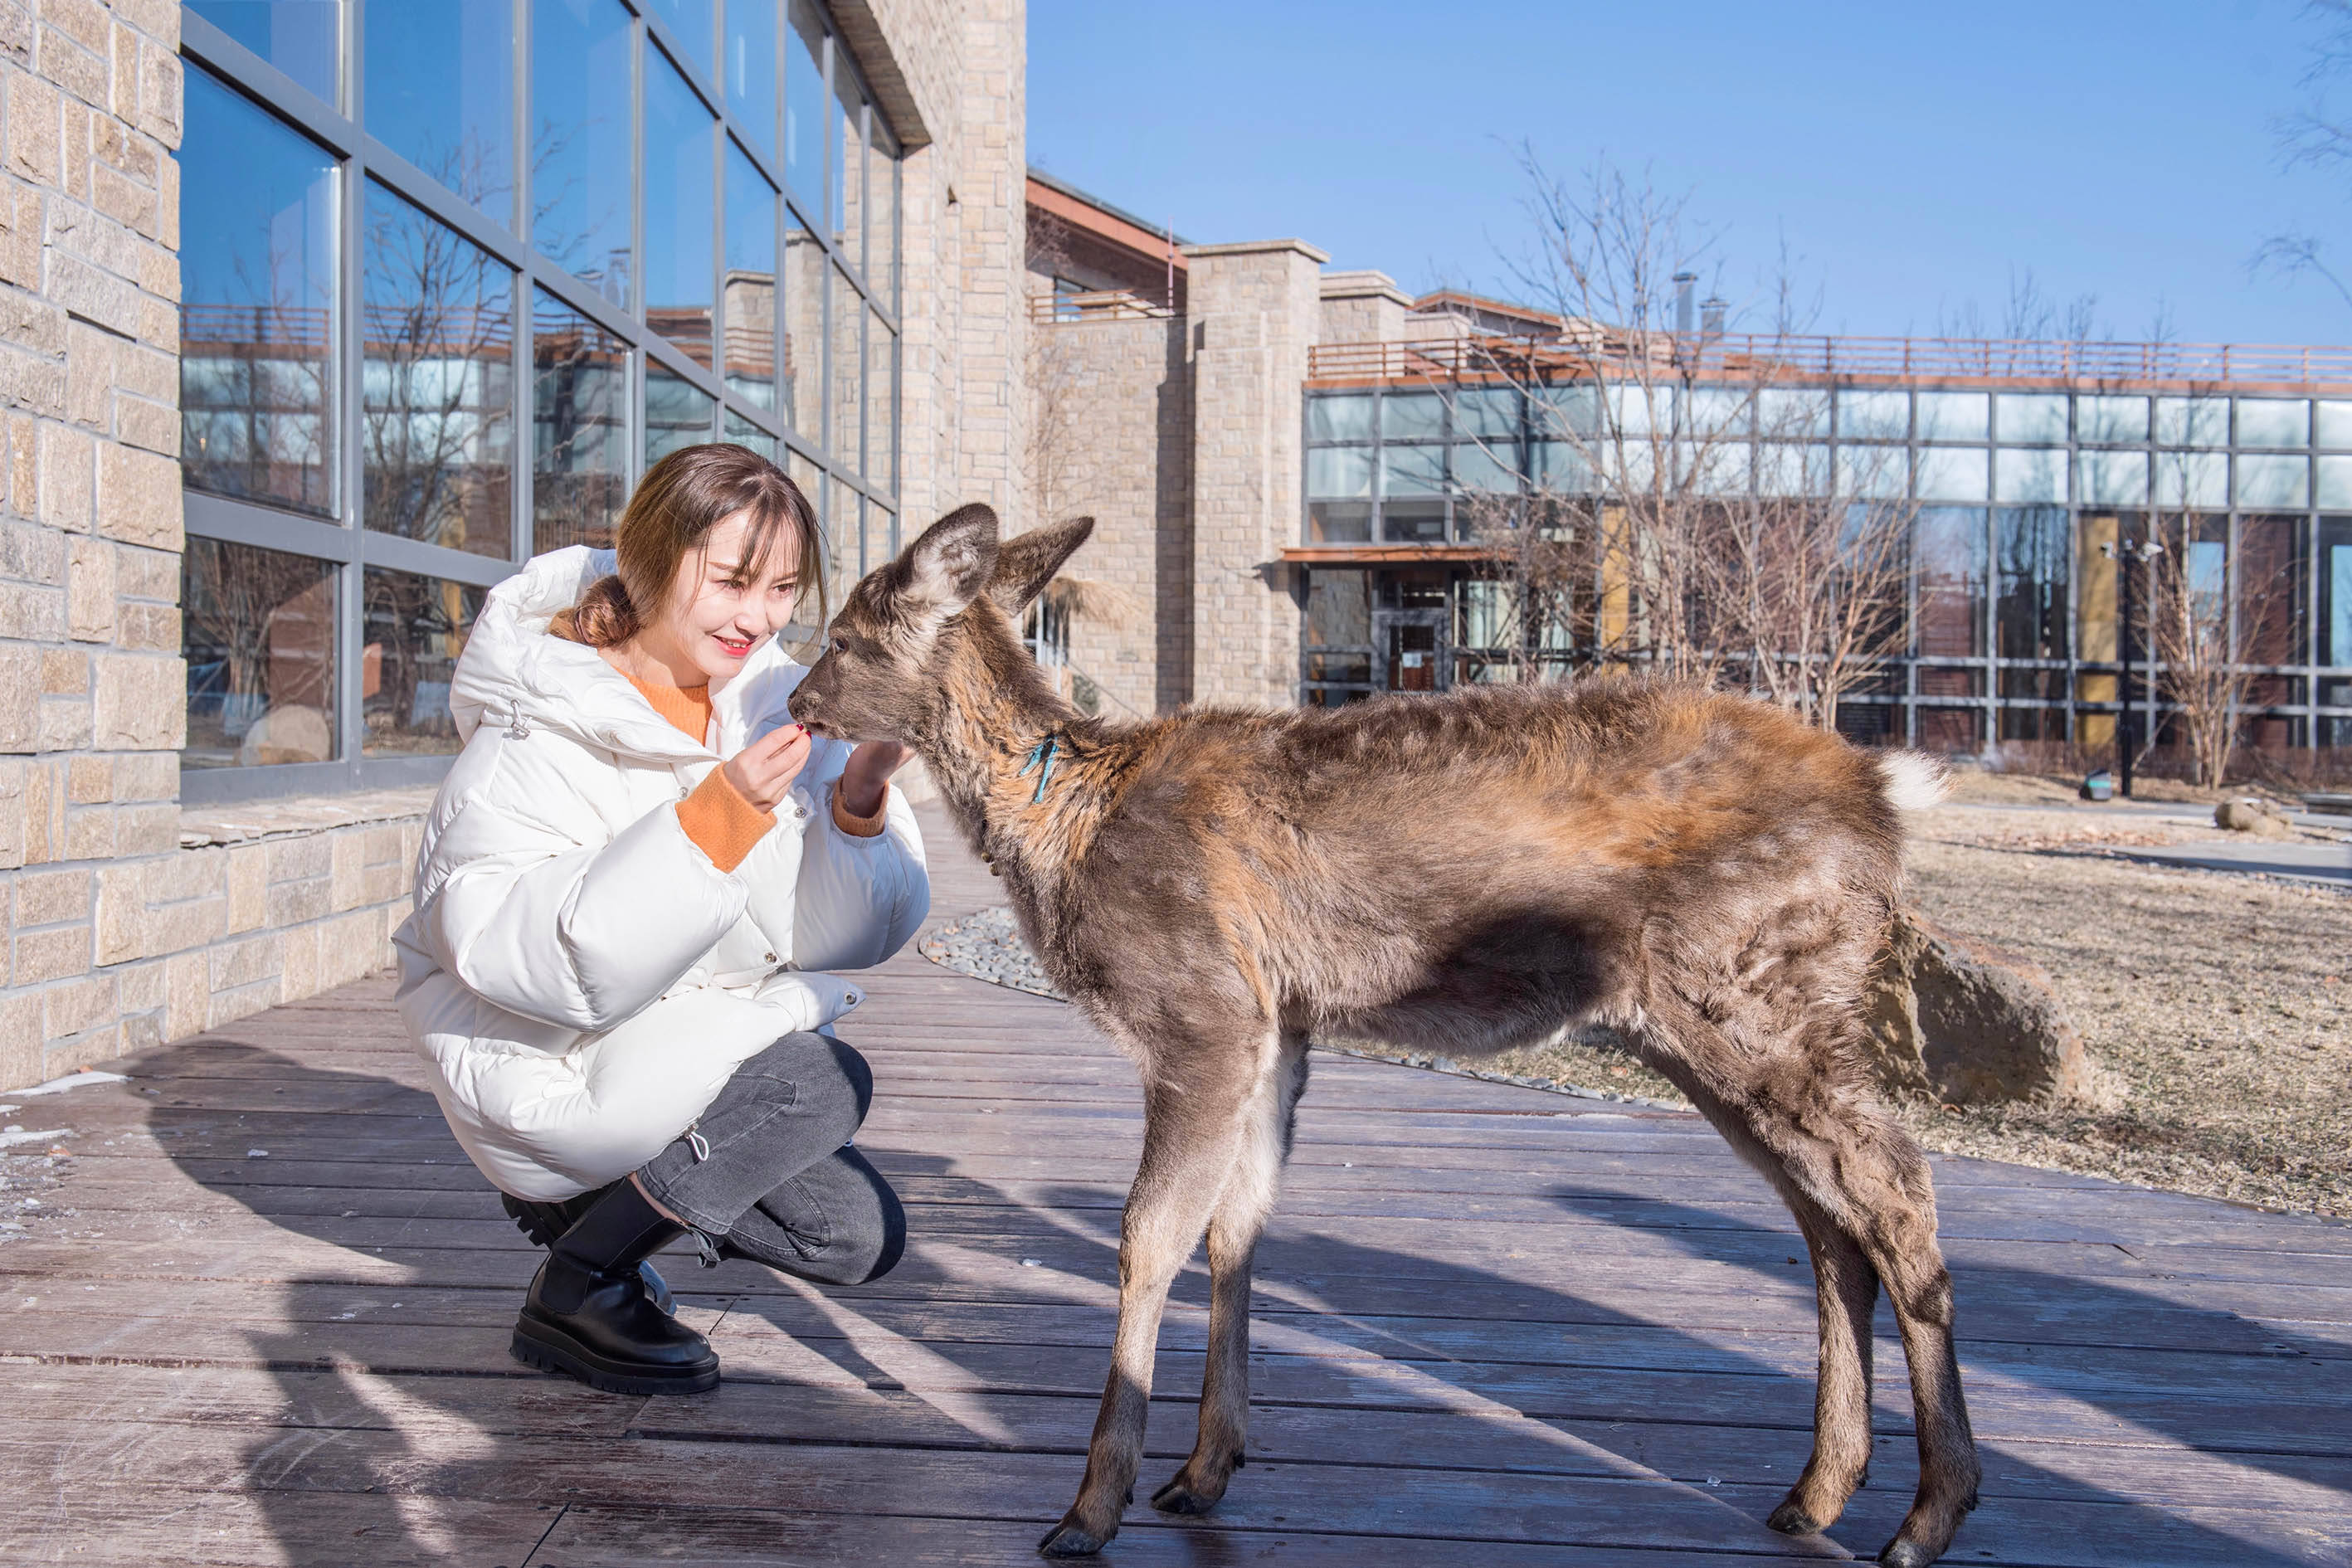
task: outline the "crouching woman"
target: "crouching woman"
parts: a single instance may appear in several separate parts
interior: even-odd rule
[[[684,1393],[715,1385],[719,1363],[707,1340],[673,1317],[649,1255],[689,1232],[708,1265],[734,1255],[829,1284],[862,1283],[893,1268],[904,1245],[904,1213],[887,1182],[848,1142],[866,1113],[872,1075],[831,1026],[862,999],[857,986],[826,973],[878,964],[906,942],[929,909],[922,846],[909,807],[887,784],[902,749],[813,739],[791,721],[784,702],[803,673],[776,638],[821,582],[822,543],[809,502],[775,466],[737,446],[698,446],[669,455],[648,470],[619,524],[616,553],[573,548],[542,555],[490,592],[452,678],[451,709],[465,742],[424,830],[414,914],[397,934],[401,1009],[453,1132],[528,1233],[549,1249],[522,1306],[512,1344],[519,1359],[617,1393]]]

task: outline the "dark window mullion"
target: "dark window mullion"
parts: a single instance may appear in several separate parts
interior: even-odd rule
[[[520,262],[512,276],[514,321],[510,360],[513,394],[513,437],[510,442],[510,560],[520,564],[533,553],[536,470],[535,283],[530,268],[530,245],[526,237],[519,247]],[[530,93],[532,56],[531,0],[509,0],[516,43],[513,52],[511,87],[515,149],[512,205],[509,217],[518,235],[528,236],[530,226]]]
[[[355,122],[196,14],[180,8],[183,51],[225,82],[292,124],[341,158],[355,153],[358,135]]]
[[[358,566],[380,568],[484,586],[493,585],[514,571],[510,562],[435,544],[399,534],[374,532],[364,534],[360,543]]]
[[[342,519],[352,535],[352,557],[339,572],[335,636],[338,734],[341,761],[353,785],[365,731],[362,712],[363,573],[358,563],[364,547],[366,489],[364,393],[365,331],[363,242],[369,166],[364,136],[355,136],[342,165],[343,198],[339,215],[342,250],[338,258],[337,337],[342,353],[337,378],[340,406],[336,411]],[[344,100],[353,127],[365,123],[362,53],[366,0],[351,0],[344,11],[341,49]]]

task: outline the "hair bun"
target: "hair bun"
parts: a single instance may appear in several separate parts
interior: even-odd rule
[[[611,647],[627,640],[639,630],[639,617],[619,576],[610,574],[594,583],[575,608],[559,621],[569,618],[571,634],[578,640],[594,648]]]

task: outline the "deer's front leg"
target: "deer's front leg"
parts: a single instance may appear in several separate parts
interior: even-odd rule
[[[1212,1085],[1187,1083],[1180,1093],[1147,1089],[1145,1149],[1122,1220],[1118,1316],[1111,1367],[1089,1447],[1087,1464],[1077,1498],[1062,1521],[1040,1542],[1040,1551],[1048,1557],[1085,1556],[1096,1552],[1116,1534],[1125,1505],[1131,1498],[1145,1432],[1159,1327],[1169,1288],[1201,1237],[1234,1163],[1240,1095],[1218,1095]]]

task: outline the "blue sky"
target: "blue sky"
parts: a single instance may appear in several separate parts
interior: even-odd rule
[[[1413,291],[1446,284],[1508,293],[1505,261],[1532,238],[1517,145],[1570,174],[1601,153],[1689,198],[1688,211],[1714,229],[1723,291],[1737,301],[1759,298],[1785,244],[1820,302],[1818,327],[1844,333],[1934,333],[1973,304],[1997,331],[2015,278],[2030,268],[2045,297],[2096,296],[2096,319],[2120,338],[2144,338],[2161,308],[2180,341],[2352,343],[2352,307],[2320,281],[2252,274],[2248,265],[2266,237],[2297,227],[2318,237],[2352,283],[2352,174],[2283,170],[2273,125],[2310,96],[2300,81],[2319,28],[2297,0],[1979,0],[1966,5],[1781,0],[1516,4],[1198,0],[1160,6],[1029,0],[1028,137],[1033,163],[1197,242],[1298,236],[1330,252],[1335,266],[1381,268]]]

